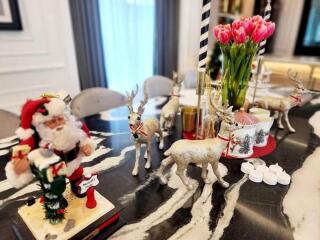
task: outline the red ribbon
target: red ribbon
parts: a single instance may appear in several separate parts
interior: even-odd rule
[[[290,95],[290,97],[292,97],[295,101],[293,102],[301,103],[302,101],[301,96],[296,96]]]
[[[57,167],[54,166],[56,165],[52,166],[52,172],[53,176],[57,176],[60,169],[61,170],[63,168],[64,164],[64,162],[60,163]]]
[[[227,141],[228,142],[227,147],[227,151],[225,156],[227,157],[229,153],[229,151],[230,143],[235,144],[239,144],[239,141],[234,141],[234,136],[232,133],[231,137],[227,138],[223,137],[218,134],[218,138],[224,141]]]
[[[182,95],[178,94],[173,94],[172,92],[171,96],[180,97]]]
[[[141,122],[137,128],[132,127],[134,126],[129,126],[133,134],[140,134],[140,133],[146,137],[148,136],[148,134],[142,130],[140,129],[143,127],[143,123]]]

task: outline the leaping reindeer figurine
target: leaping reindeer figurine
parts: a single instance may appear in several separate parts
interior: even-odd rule
[[[138,91],[138,85],[135,92],[132,90],[130,94],[127,91],[127,104],[129,111],[128,119],[131,132],[135,142],[136,150],[136,157],[134,167],[132,171],[132,175],[137,175],[139,170],[139,163],[141,148],[141,144],[146,144],[147,146],[146,152],[144,156],[147,160],[145,164],[145,168],[148,169],[151,167],[151,145],[153,137],[157,133],[159,136],[160,143],[159,144],[159,149],[163,149],[163,137],[159,122],[157,119],[151,118],[147,119],[142,123],[141,117],[144,111],[144,107],[148,101],[148,97],[145,91],[144,98],[141,102],[137,112],[133,112],[133,98],[137,95]]]
[[[297,72],[293,72],[290,68],[288,71],[288,77],[296,83],[295,87],[293,91],[290,96],[284,97],[263,97],[257,100],[255,103],[256,106],[260,107],[277,112],[278,112],[278,118],[277,125],[278,123],[278,128],[283,129],[284,127],[282,123],[282,119],[284,116],[285,121],[287,124],[290,132],[295,132],[295,130],[291,125],[288,118],[288,114],[290,110],[294,107],[299,106],[301,106],[302,102],[302,94],[310,92],[309,90],[305,89],[303,84]]]
[[[213,139],[197,140],[178,140],[164,153],[168,157],[162,161],[158,174],[161,183],[166,184],[167,180],[163,174],[164,169],[170,164],[175,162],[177,166],[176,174],[179,176],[183,183],[188,189],[192,189],[193,187],[185,174],[185,170],[190,163],[202,164],[202,177],[205,183],[211,183],[207,177],[207,169],[209,162],[212,167],[213,171],[217,178],[219,183],[226,188],[230,185],[225,181],[224,181],[219,171],[218,166],[219,160],[222,153],[227,147],[231,137],[231,132],[239,128],[238,124],[234,122],[234,117],[232,111],[232,107],[225,107],[224,109],[218,108],[216,110],[217,115],[222,119],[221,127],[217,137]]]
[[[174,126],[177,113],[179,109],[179,100],[180,94],[181,84],[183,80],[180,75],[176,72],[173,72],[173,83],[174,81],[171,97],[167,104],[163,106],[163,107],[160,114],[160,122],[161,130],[163,131],[167,131],[170,135],[170,131],[173,126]]]

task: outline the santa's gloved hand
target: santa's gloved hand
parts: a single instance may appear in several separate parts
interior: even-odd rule
[[[12,163],[14,171],[17,175],[19,175],[23,173],[28,169],[29,169],[29,164],[30,166],[29,160],[28,162],[27,158],[22,158],[24,159],[14,160],[13,158]]]
[[[91,145],[89,144],[84,144],[86,145],[82,145],[80,149],[82,153],[86,156],[87,156],[91,155],[92,151]]]

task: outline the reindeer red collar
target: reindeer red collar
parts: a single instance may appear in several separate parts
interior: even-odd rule
[[[141,149],[141,144],[147,144],[147,155],[144,157],[148,159],[145,165],[145,168],[151,168],[151,146],[153,135],[154,137],[156,133],[159,134],[160,141],[159,148],[162,149],[163,147],[163,137],[162,133],[160,129],[160,125],[158,120],[153,118],[146,119],[143,123],[141,117],[144,111],[144,107],[147,103],[148,99],[148,96],[146,92],[144,92],[144,98],[141,102],[138,108],[137,112],[134,112],[133,107],[133,98],[137,95],[138,91],[138,85],[135,91],[131,91],[131,94],[127,93],[127,104],[129,111],[128,119],[131,132],[135,139],[136,151],[136,158],[134,167],[132,171],[132,175],[138,175],[140,153]]]
[[[135,127],[131,125],[129,125],[129,127],[131,130],[132,135],[137,135],[141,134],[146,137],[149,135],[142,129],[143,127],[143,122],[139,122],[141,123],[136,127]]]

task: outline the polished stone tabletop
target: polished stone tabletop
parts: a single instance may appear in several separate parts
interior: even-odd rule
[[[244,160],[235,160],[221,159],[220,168],[224,175],[224,179],[232,185],[227,189],[221,189],[210,169],[209,174],[213,184],[204,184],[201,178],[201,169],[191,164],[188,169],[188,174],[193,180],[194,190],[188,191],[175,174],[175,165],[166,172],[170,182],[166,186],[160,185],[155,173],[164,157],[163,151],[158,150],[156,141],[153,142],[152,165],[151,170],[145,170],[142,156],[140,162],[140,174],[135,177],[131,175],[135,157],[134,144],[129,132],[127,120],[127,109],[123,107],[89,117],[84,119],[90,129],[98,147],[93,155],[84,159],[83,164],[86,172],[98,172],[100,180],[97,190],[111,201],[121,203],[124,207],[121,216],[128,223],[109,238],[112,239],[200,239],[247,239],[271,240],[278,239],[320,239],[320,99],[316,98],[300,108],[293,109],[290,113],[291,124],[298,131],[292,135],[286,130],[278,130],[274,126],[271,133],[276,138],[277,148],[273,153],[261,159],[268,165],[278,163],[288,173],[292,176],[292,183],[288,186],[279,185],[269,186],[263,183],[255,183],[248,180],[248,175],[240,172],[240,165]],[[5,179],[4,167],[9,158],[9,147],[15,143],[14,137],[0,140],[0,239],[16,239],[11,229],[12,224],[18,227],[23,236],[30,234],[17,213],[17,208],[25,204],[28,197],[33,196],[39,196],[38,186],[35,182],[19,190],[12,188]],[[178,118],[176,127],[173,135],[165,138],[165,148],[169,147],[171,143],[181,138],[180,118]],[[151,101],[147,106],[146,116],[159,116],[159,111]]]

